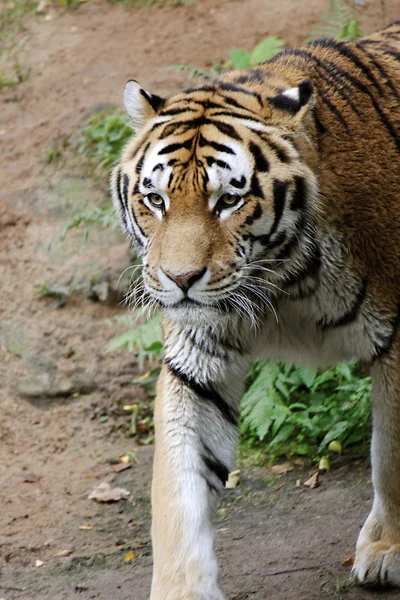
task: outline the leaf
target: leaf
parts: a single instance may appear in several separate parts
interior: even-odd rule
[[[255,66],[264,62],[274,57],[284,46],[285,42],[276,36],[270,36],[265,38],[258,44],[255,47],[250,54],[250,66]]]
[[[230,49],[229,54],[230,60],[234,69],[242,69],[247,68],[251,66],[250,59],[250,55],[247,51],[240,49]]]
[[[307,388],[311,389],[317,376],[318,371],[314,368],[304,366],[297,369],[298,373],[299,373],[302,380],[302,381]]]
[[[233,489],[237,487],[240,481],[240,470],[236,470],[229,473],[228,479],[225,485],[226,490],[227,489]]]
[[[293,466],[287,463],[283,463],[285,464],[281,464],[272,466],[271,470],[273,474],[278,475],[286,474],[286,473],[291,471],[295,468]]]
[[[123,488],[117,488],[119,487],[112,488],[110,484],[106,482],[102,482],[95,488],[92,491],[87,498],[94,500],[98,502],[116,502],[122,499],[127,499],[131,492]]]
[[[133,551],[129,551],[124,555],[123,560],[125,562],[129,562],[135,560],[136,556],[136,553]]]
[[[314,488],[318,487],[319,483],[319,471],[317,471],[312,475],[307,479],[307,480],[303,482],[303,486],[305,486],[313,489]]]

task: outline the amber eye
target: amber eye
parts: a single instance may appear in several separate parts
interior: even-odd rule
[[[164,206],[164,200],[162,196],[158,194],[154,193],[149,193],[146,197],[153,206],[157,208],[163,208]]]
[[[225,208],[230,208],[234,206],[239,203],[242,199],[242,197],[238,195],[228,194],[223,194],[219,199],[217,203],[219,210],[221,210]]]

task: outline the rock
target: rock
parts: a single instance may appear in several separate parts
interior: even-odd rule
[[[70,397],[75,395],[88,394],[95,390],[97,386],[93,380],[86,379],[81,376],[64,377],[57,380],[49,373],[45,372],[26,377],[21,381],[17,388],[17,393],[21,396],[28,399],[33,400],[60,398]]]

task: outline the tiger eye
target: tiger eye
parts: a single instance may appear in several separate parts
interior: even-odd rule
[[[220,208],[227,208],[232,207],[239,203],[241,199],[241,196],[237,195],[229,194],[224,194],[219,198],[218,203],[220,206]]]
[[[154,193],[149,193],[146,197],[153,206],[157,208],[162,208],[164,205],[164,200],[162,196],[158,194]]]

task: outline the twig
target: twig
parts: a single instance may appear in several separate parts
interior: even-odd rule
[[[322,565],[317,565],[319,566],[314,566],[304,567],[292,569],[277,571],[276,571],[269,573],[263,574],[266,576],[264,577],[272,576],[276,576],[278,575],[291,573],[304,571],[313,570],[317,570],[325,567]]]
[[[20,591],[22,592],[27,590],[27,587],[13,586],[5,586],[0,584],[0,589],[11,591]]]

